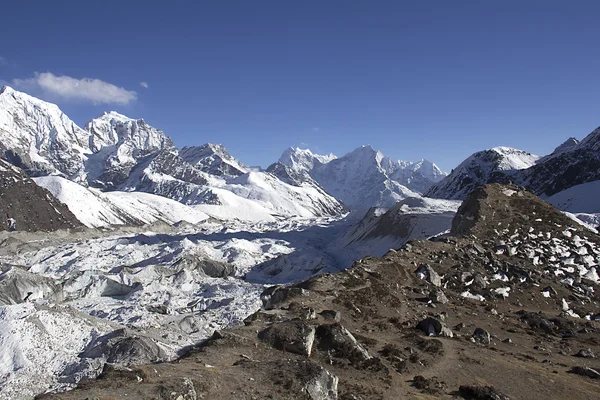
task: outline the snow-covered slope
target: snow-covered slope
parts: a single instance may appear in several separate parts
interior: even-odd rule
[[[574,186],[546,198],[546,200],[562,211],[588,213],[600,213],[600,180],[590,182]]]
[[[320,187],[312,185],[309,181],[295,186],[282,181],[272,174],[261,172],[250,172],[227,182],[224,188],[239,196],[250,200],[254,200],[278,215],[307,217],[316,216],[334,216],[345,213],[345,207],[335,198],[327,194]]]
[[[219,144],[206,144],[199,146],[183,147],[180,152],[180,157],[200,170],[213,175],[222,176],[238,176],[243,174],[249,172],[249,168],[245,166],[229,154],[225,147]]]
[[[59,172],[73,180],[83,182],[86,178],[84,163],[90,151],[89,146],[88,133],[79,127],[71,120],[56,106],[5,86],[0,92],[0,149],[3,153],[3,157],[15,165],[24,169],[33,175],[45,174],[51,172]]]
[[[444,199],[463,199],[477,186],[488,183],[503,183],[515,178],[517,171],[529,168],[534,165],[541,158],[527,152],[507,147],[496,147],[491,149],[475,153],[469,157],[457,167],[446,177],[441,181],[430,188],[424,195],[430,197]]]
[[[349,262],[365,255],[383,256],[389,249],[397,249],[409,240],[418,239],[424,239],[447,231],[451,228],[452,220],[461,202],[449,200],[430,199],[421,197],[411,197],[400,201],[392,208],[384,212],[380,209],[371,209],[360,222],[350,229],[341,239],[341,245],[348,250],[347,257]]]
[[[34,177],[36,183],[50,191],[58,200],[67,205],[70,211],[85,225],[89,227],[100,227],[112,225],[136,225],[149,224],[159,221],[171,224],[184,221],[194,224],[208,218],[207,214],[168,198],[141,192],[102,192],[97,189],[85,187],[59,176]]]

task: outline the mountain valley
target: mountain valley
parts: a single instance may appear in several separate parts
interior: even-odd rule
[[[572,137],[547,156],[537,156],[518,149],[498,147],[475,153],[447,174],[430,161],[394,161],[366,144],[342,156],[313,154],[309,149],[289,148],[268,168],[249,167],[232,156],[223,145],[207,144],[177,148],[169,137],[143,120],[108,111],[80,128],[56,106],[5,86],[0,93],[0,210],[8,222],[0,237],[0,399],[148,398],[188,400],[206,398],[389,399],[394,398],[551,398],[555,396],[590,400],[598,390],[600,300],[598,296],[600,253],[598,193],[600,189],[600,127],[580,141]],[[488,390],[489,397],[470,395]]]

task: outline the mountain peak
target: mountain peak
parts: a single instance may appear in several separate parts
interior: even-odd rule
[[[7,85],[4,85],[0,90],[0,95],[6,93],[8,94],[14,92],[14,89],[11,89],[13,88]]]
[[[555,148],[552,154],[556,154],[566,152],[572,149],[578,144],[579,144],[579,140],[573,137],[570,137],[564,142],[562,144]]]
[[[590,148],[597,151],[600,147],[600,127],[598,127],[583,139],[578,145],[579,148]]]
[[[308,149],[302,149],[298,147],[290,147],[284,151],[278,161],[278,162],[292,168],[296,173],[306,172],[310,172],[316,165],[325,164],[337,158],[334,154],[330,153],[329,155],[320,155],[312,153],[312,151]]]
[[[137,119],[129,117],[118,112],[113,110],[114,111],[103,112],[103,114],[93,120],[116,120],[120,122],[139,121],[143,120],[141,119]]]
[[[187,146],[182,148],[180,152],[180,157],[200,170],[218,176],[239,176],[248,172],[248,168],[241,163],[229,154],[226,148],[221,144],[206,143],[200,146]]]

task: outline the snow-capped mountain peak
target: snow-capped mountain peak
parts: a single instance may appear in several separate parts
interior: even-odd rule
[[[97,118],[93,119],[86,124],[85,128],[90,134],[90,149],[95,153],[104,147],[124,144],[127,141],[131,147],[146,153],[156,151],[165,147],[172,146],[172,143],[161,130],[155,128],[146,123],[143,119],[134,119],[113,111],[105,113]]]
[[[88,133],[73,122],[55,105],[5,86],[0,93],[0,148],[5,158],[26,170],[33,175],[59,172],[76,181],[83,181],[85,177],[83,164],[89,151],[88,144]]]
[[[198,169],[213,175],[222,176],[238,176],[247,173],[250,169],[230,155],[224,146],[220,144],[214,144],[208,143],[201,146],[197,146],[183,147],[180,152],[180,156],[187,162],[193,165]]]
[[[527,152],[509,147],[501,146],[474,153],[453,170],[449,175],[437,184],[430,188],[425,195],[429,197],[449,199],[462,199],[476,187],[482,184],[507,181],[515,171],[523,170],[532,167],[540,158],[540,157]]]
[[[315,167],[315,163],[320,164],[325,164],[337,158],[334,154],[324,155],[313,154],[310,149],[301,149],[297,147],[290,147],[284,151],[278,161],[278,162],[291,168],[296,172],[309,172]]]

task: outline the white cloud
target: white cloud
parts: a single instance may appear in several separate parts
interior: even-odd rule
[[[49,72],[43,73],[35,73],[33,78],[25,79],[14,79],[12,82],[14,86],[34,89],[38,88],[50,93],[67,99],[84,100],[96,103],[113,104],[127,104],[137,99],[137,93],[98,79],[84,78],[78,79],[67,76],[57,76]]]
[[[140,86],[144,88],[148,88],[149,86],[147,82],[140,82]]]

